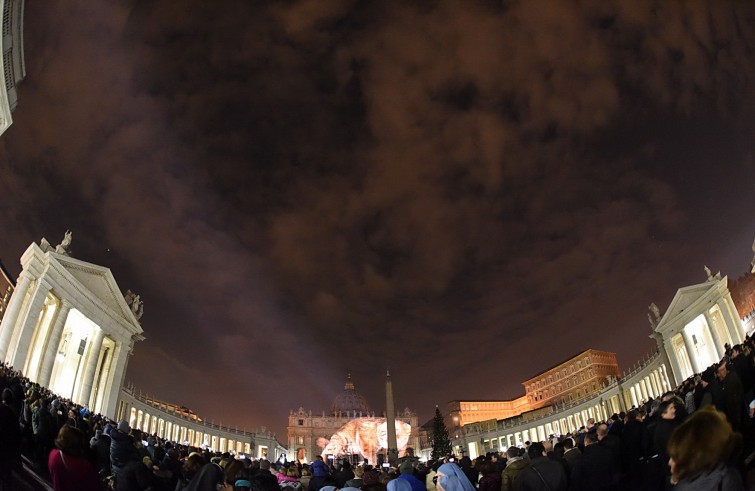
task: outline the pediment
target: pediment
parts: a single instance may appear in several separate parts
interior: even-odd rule
[[[680,288],[675,295],[662,317],[655,331],[662,330],[663,326],[670,324],[676,318],[686,313],[700,300],[708,295],[712,290],[716,290],[718,286],[718,281],[709,281],[703,283]],[[725,279],[719,281],[727,281]]]
[[[125,319],[129,323],[138,327],[139,323],[126,302],[109,268],[82,261],[66,256],[50,253],[65,270],[82,286],[98,299],[114,313]]]

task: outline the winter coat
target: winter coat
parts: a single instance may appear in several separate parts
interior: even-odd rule
[[[55,422],[47,407],[43,408],[40,406],[34,406],[32,413],[32,423],[33,433],[41,439],[52,438],[55,433]]]
[[[538,457],[534,459],[531,459],[529,467],[521,471],[515,483],[514,490],[529,491],[567,491],[568,481],[566,474],[562,465],[545,457]]]
[[[139,461],[137,451],[134,445],[133,437],[128,434],[123,433],[117,430],[113,430],[109,435],[111,439],[110,450],[110,461],[114,469],[125,467],[129,462],[135,461]]]
[[[515,489],[514,484],[521,471],[529,467],[529,463],[522,457],[515,457],[508,460],[507,464],[502,474],[502,491],[511,491]]]
[[[502,485],[501,478],[501,474],[497,472],[495,472],[488,474],[484,475],[480,480],[478,486],[478,491],[500,491]]]
[[[88,459],[82,457],[64,454],[59,449],[55,449],[50,452],[48,459],[48,468],[52,482],[54,491],[100,491],[102,487],[98,476]]]
[[[571,489],[575,490],[594,491],[607,491],[617,487],[620,475],[617,467],[610,450],[598,444],[593,444],[586,446],[581,458],[576,461],[573,467],[571,475]]]
[[[721,466],[709,472],[704,473],[696,478],[688,480],[682,480],[672,488],[675,491],[744,491],[745,489],[739,473],[728,467]]]

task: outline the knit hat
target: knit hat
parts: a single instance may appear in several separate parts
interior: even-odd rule
[[[127,421],[126,420],[122,420],[118,423],[117,427],[118,431],[119,431],[126,434],[130,433],[131,429]]]
[[[399,469],[400,474],[412,474],[413,472],[413,466],[411,461],[407,460],[400,464]]]

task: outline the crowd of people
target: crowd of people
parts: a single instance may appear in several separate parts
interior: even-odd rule
[[[603,422],[591,419],[577,432],[503,450],[475,458],[450,456],[436,461],[421,462],[411,455],[388,467],[326,461],[317,456],[312,462],[271,462],[181,445],[131,428],[126,420],[117,423],[73,403],[32,382],[8,366],[0,365],[0,491],[13,490],[12,474],[20,468],[22,452],[50,481],[55,491],[233,491],[566,491],[570,490],[743,491],[748,456],[755,455],[753,383],[755,379],[755,347],[750,336],[743,345],[728,348],[724,360],[683,382],[677,389]]]

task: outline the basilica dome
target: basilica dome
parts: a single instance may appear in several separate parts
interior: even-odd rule
[[[337,395],[331,406],[331,412],[335,413],[340,412],[360,412],[365,413],[369,412],[369,407],[364,397],[357,392],[349,374],[344,387],[344,391]]]

